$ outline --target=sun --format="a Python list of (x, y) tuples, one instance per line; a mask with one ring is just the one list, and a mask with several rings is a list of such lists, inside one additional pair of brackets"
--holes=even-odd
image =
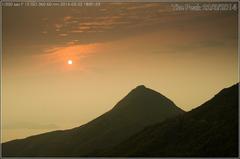
[(70, 66), (71, 64), (72, 66), (73, 62), (72, 60), (68, 60), (67, 62)]

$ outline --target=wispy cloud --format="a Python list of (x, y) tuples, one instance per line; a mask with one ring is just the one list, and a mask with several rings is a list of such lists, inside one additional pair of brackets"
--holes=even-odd
[[(100, 43), (116, 41), (129, 38), (137, 35), (152, 33), (161, 31), (168, 32), (172, 32), (176, 30), (187, 32), (192, 31), (196, 28), (199, 30), (194, 32), (200, 32), (206, 30), (210, 30), (218, 39), (222, 38), (216, 36), (223, 36), (226, 31), (226, 36), (234, 36), (235, 31), (229, 27), (233, 27), (235, 19), (237, 16), (237, 12), (226, 12), (222, 13), (218, 12), (192, 12), (188, 11), (182, 12), (174, 11), (171, 5), (173, 3), (132, 3), (101, 3), (101, 6), (97, 7), (86, 7), (62, 8), (45, 8), (33, 9), (29, 8), (21, 11), (13, 10), (7, 14), (10, 17), (4, 19), (13, 19), (15, 20), (5, 22), (6, 34), (13, 40), (8, 40), (9, 46), (13, 45), (17, 47), (15, 44), (19, 45), (19, 48), (23, 46), (43, 45), (51, 47), (54, 45), (58, 45), (62, 46), (77, 39), (79, 45), (85, 44)], [(20, 15), (25, 17), (29, 20), (21, 21), (16, 21), (16, 15)], [(216, 27), (217, 24), (223, 23), (222, 27)], [(56, 14), (49, 14), (53, 12)], [(229, 32), (233, 30), (231, 34)], [(25, 34), (27, 32), (30, 34)]]
[(72, 19), (72, 17), (70, 16), (66, 16), (62, 19), (66, 22)]
[[(54, 24), (48, 26), (53, 26), (54, 28), (48, 30), (55, 30), (55, 38), (60, 38), (68, 36), (66, 39), (62, 39), (61, 41), (65, 40), (66, 43), (77, 38), (81, 38), (79, 43), (94, 43), (102, 41), (118, 40), (119, 38), (126, 37), (136, 34), (149, 32), (153, 32), (160, 29), (167, 29), (175, 27), (175, 29), (180, 29), (188, 23), (190, 24), (195, 23), (200, 23), (203, 21), (207, 21), (217, 17), (208, 12), (178, 12), (173, 10), (170, 3), (102, 3), (101, 7), (93, 8), (81, 8), (72, 10), (65, 15), (54, 20)], [(113, 34), (111, 38), (104, 36), (107, 34)], [(43, 20), (44, 23), (52, 23), (49, 21)], [(88, 37), (86, 39), (81, 37)], [(50, 32), (47, 33), (50, 35)]]
[[(68, 35), (71, 37), (81, 36), (82, 34), (86, 35), (87, 34), (91, 35), (91, 33), (100, 33), (100, 34), (104, 33), (115, 32), (125, 28), (131, 28), (147, 25), (144, 23), (151, 21), (148, 25), (154, 25), (153, 21), (158, 22), (162, 20), (158, 16), (160, 9), (162, 13), (167, 11), (169, 14), (169, 9), (170, 9), (168, 4), (158, 3), (102, 3), (102, 6), (97, 8), (94, 10), (89, 9), (88, 14), (85, 14), (87, 8), (73, 10), (73, 11), (68, 13), (68, 15), (59, 18), (55, 20), (54, 24), (48, 26), (53, 26), (55, 27), (49, 30), (55, 30), (59, 36), (64, 36)], [(46, 23), (46, 19), (43, 19), (43, 22)], [(158, 19), (155, 18), (158, 17)]]

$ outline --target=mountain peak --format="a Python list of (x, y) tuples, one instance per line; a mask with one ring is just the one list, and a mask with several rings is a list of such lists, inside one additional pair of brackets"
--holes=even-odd
[(143, 85), (140, 85), (138, 86), (131, 91), (134, 92), (141, 92), (149, 89)]
[(156, 92), (156, 91), (146, 87), (143, 85), (138, 85), (138, 86), (133, 89), (133, 90), (129, 92), (128, 96), (136, 96), (143, 95), (145, 96), (148, 95), (146, 96), (150, 95), (155, 94), (163, 96), (158, 92)]
[(120, 101), (114, 106), (113, 110), (125, 109), (129, 111), (130, 108), (133, 111), (146, 111), (146, 109), (150, 111), (154, 111), (158, 110), (164, 112), (165, 110), (171, 112), (173, 111), (174, 112), (176, 111), (177, 113), (181, 112), (185, 112), (179, 108), (169, 99), (163, 95), (156, 91), (146, 87), (143, 85), (139, 85), (132, 90)]
[(136, 89), (145, 89), (147, 88), (143, 85), (140, 85), (135, 88)]
[(137, 86), (130, 91), (126, 97), (133, 96), (145, 95), (150, 93), (151, 94), (150, 92), (152, 92), (151, 89), (148, 88), (143, 85), (139, 85)]

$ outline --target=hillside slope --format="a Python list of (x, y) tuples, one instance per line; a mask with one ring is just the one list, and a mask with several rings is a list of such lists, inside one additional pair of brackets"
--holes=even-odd
[(159, 93), (147, 88), (144, 86), (139, 86), (134, 89), (111, 110), (90, 122), (86, 124), (76, 128), (68, 130), (51, 132), (30, 137), (23, 139), (11, 141), (3, 144), (3, 156), (94, 156), (99, 153), (110, 149), (145, 127), (162, 121), (169, 118), (185, 112), (179, 108), (170, 100)]

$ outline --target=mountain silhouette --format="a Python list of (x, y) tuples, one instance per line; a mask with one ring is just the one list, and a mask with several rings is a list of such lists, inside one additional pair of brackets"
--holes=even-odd
[(139, 157), (137, 156), (146, 157), (150, 156), (153, 157), (189, 157), (187, 156), (196, 157), (238, 157), (238, 110), (238, 84), (231, 87), (224, 89), (221, 91), (211, 99), (197, 108), (174, 118), (169, 119), (157, 124), (147, 127), (143, 130), (135, 134), (117, 146), (107, 152), (102, 152), (99, 156), (132, 156)]
[(184, 113), (184, 111), (179, 108), (170, 100), (161, 94), (142, 85), (132, 90), (129, 94), (120, 101), (109, 111), (86, 124), (76, 128), (62, 131), (56, 131), (33, 136), (22, 139), (14, 140), (2, 144), (3, 156), (68, 156), (93, 156), (111, 149), (125, 140), (134, 134), (140, 131), (145, 127), (164, 121), (164, 120)]

